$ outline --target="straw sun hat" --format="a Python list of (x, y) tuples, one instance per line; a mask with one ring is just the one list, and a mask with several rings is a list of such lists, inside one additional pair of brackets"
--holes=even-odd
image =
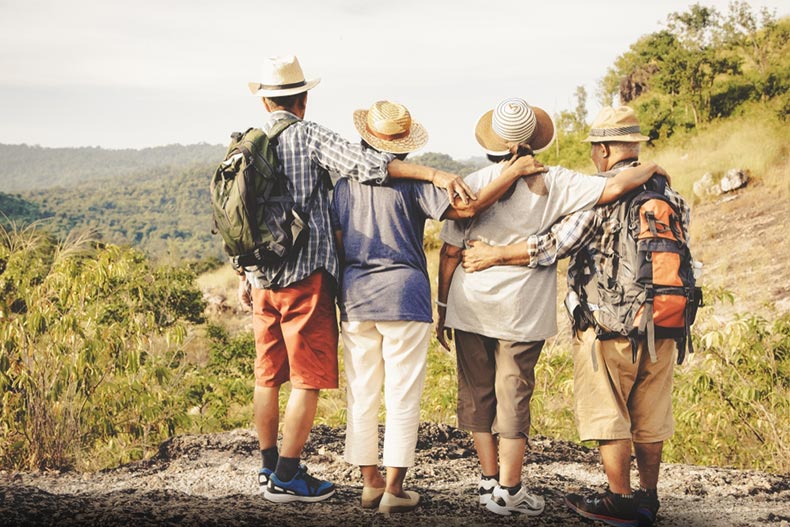
[(428, 139), (427, 131), (421, 124), (413, 120), (407, 108), (400, 104), (388, 101), (377, 101), (367, 110), (360, 109), (355, 111), (353, 116), (355, 128), (366, 142), (377, 150), (397, 154), (412, 152), (424, 146)]
[(591, 128), (589, 135), (583, 142), (608, 142), (612, 141), (621, 142), (636, 142), (647, 141), (651, 138), (641, 134), (638, 119), (633, 109), (627, 106), (621, 106), (616, 108), (608, 107), (604, 107), (593, 122)]
[(306, 80), (298, 60), (294, 55), (267, 58), (264, 62), (260, 82), (249, 82), (248, 87), (253, 95), (261, 97), (279, 97), (293, 95), (304, 92), (313, 88), (320, 82), (320, 78)]
[(484, 148), (487, 153), (494, 155), (504, 155), (510, 152), (508, 143), (528, 143), (535, 153), (545, 150), (553, 142), (555, 135), (555, 127), (552, 119), (546, 111), (538, 107), (529, 105), (522, 98), (509, 98), (499, 103), (496, 108), (485, 113), (479, 120), (475, 129), (475, 136), (479, 144)]

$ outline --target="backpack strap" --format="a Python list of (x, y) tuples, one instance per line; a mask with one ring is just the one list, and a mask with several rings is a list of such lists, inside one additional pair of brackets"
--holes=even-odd
[(287, 128), (291, 125), (299, 121), (299, 118), (289, 117), (285, 117), (274, 122), (271, 127), (266, 133), (266, 134), (271, 142), (274, 142), (279, 135)]
[(640, 321), (638, 331), (639, 335), (646, 335), (646, 340), (645, 344), (648, 350), (650, 356), (651, 362), (656, 363), (657, 359), (655, 347), (655, 330), (653, 314), (653, 306), (654, 292), (652, 287), (648, 287), (644, 305), (644, 307)]
[(597, 334), (593, 340), (591, 347), (591, 354), (593, 369), (594, 373), (598, 371), (598, 362), (596, 354), (596, 346), (598, 342), (598, 339)]

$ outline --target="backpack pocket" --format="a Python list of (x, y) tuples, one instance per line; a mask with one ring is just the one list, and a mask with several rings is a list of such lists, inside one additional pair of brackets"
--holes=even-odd
[[(686, 307), (688, 300), (686, 289), (681, 273), (683, 258), (678, 242), (665, 238), (652, 238), (638, 241), (638, 261), (637, 282), (643, 285), (653, 297), (653, 324), (657, 327), (677, 329), (684, 332), (686, 325)], [(639, 311), (634, 324), (638, 325), (643, 310)]]

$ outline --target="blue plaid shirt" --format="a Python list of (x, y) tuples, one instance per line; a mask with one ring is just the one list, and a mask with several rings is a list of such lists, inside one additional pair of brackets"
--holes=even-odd
[[(339, 264), (329, 217), (330, 192), (329, 173), (367, 183), (382, 184), (387, 180), (387, 165), (394, 159), (393, 155), (363, 148), (360, 143), (351, 143), (327, 128), (310, 121), (299, 121), (285, 129), (278, 137), (277, 154), (289, 184), (289, 189), (296, 203), (306, 210), (312, 191), (316, 185), (321, 185), (313, 202), (309, 220), (310, 234), (309, 240), (299, 253), (298, 257), (287, 262), (276, 283), (275, 287), (286, 287), (307, 277), (315, 271), (323, 268), (337, 280), (339, 276)], [(247, 272), (247, 277), (253, 287), (263, 288), (265, 283), (274, 279), (278, 269), (264, 269)], [(275, 111), (262, 129), (268, 132), (276, 121), (288, 117), (297, 117), (285, 111)]]

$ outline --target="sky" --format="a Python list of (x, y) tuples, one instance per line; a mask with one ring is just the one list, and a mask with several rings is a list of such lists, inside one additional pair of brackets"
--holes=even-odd
[[(352, 122), (352, 112), (384, 98), (404, 104), (427, 129), (431, 138), (423, 151), (442, 152), (462, 160), (482, 153), (472, 134), (478, 118), (504, 98), (518, 96), (552, 114), (575, 107), (577, 86), (587, 89), (589, 120), (599, 111), (598, 83), (612, 65), (639, 37), (662, 29), (669, 13), (687, 11), (693, 1), (573, 0), (399, 0), (233, 0), (0, 0), (0, 143), (39, 145), (46, 147), (98, 146), (106, 148), (140, 148), (177, 143), (227, 144), (231, 132), (261, 125), (267, 115), (260, 99), (249, 94), (246, 83), (259, 80), (265, 57), (296, 54), (307, 78), (321, 77), (321, 83), (309, 93), (306, 119), (326, 125), (351, 140), (359, 139)], [(766, 6), (780, 17), (790, 15), (790, 0), (766, 0), (750, 3), (755, 11)], [(700, 0), (701, 4), (727, 12), (728, 0)]]

